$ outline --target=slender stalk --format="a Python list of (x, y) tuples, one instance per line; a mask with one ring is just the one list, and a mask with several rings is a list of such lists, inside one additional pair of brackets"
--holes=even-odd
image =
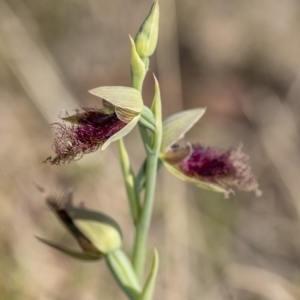
[[(141, 281), (143, 275), (145, 262), (147, 240), (151, 219), (155, 192), (157, 168), (162, 135), (161, 106), (159, 87), (155, 77), (155, 93), (151, 110), (144, 108), (142, 114), (139, 126), (140, 132), (147, 155), (146, 161), (145, 178), (145, 189), (144, 200), (142, 203), (138, 221), (136, 225), (136, 230), (133, 254), (133, 267)], [(149, 68), (149, 58), (153, 53), (156, 46), (158, 33), (159, 13), (158, 1), (155, 1), (151, 8), (150, 12), (141, 27), (134, 42), (130, 37), (132, 47), (131, 64), (132, 86), (141, 92), (142, 90), (144, 79)], [(155, 126), (153, 126), (152, 120), (155, 122)], [(150, 135), (146, 128), (150, 129)], [(134, 190), (138, 196), (137, 189)], [(139, 178), (144, 177), (140, 174)], [(138, 51), (136, 47), (138, 45)]]
[(147, 239), (151, 218), (153, 207), (154, 197), (156, 182), (157, 165), (158, 157), (158, 153), (148, 153), (147, 162), (146, 181), (145, 190), (145, 194), (144, 203), (139, 221), (136, 228), (136, 232), (134, 249), (133, 260), (133, 265), (136, 272), (139, 278), (141, 278), (143, 274), (145, 262), (146, 247)]
[[(140, 168), (140, 169), (135, 179), (135, 183), (134, 188), (135, 186), (135, 192), (138, 196), (145, 187), (146, 179), (146, 174), (145, 170), (146, 170), (147, 159), (145, 159), (145, 160)], [(162, 165), (162, 162), (159, 158), (157, 165), (157, 172), (158, 172)]]
[(151, 152), (151, 140), (148, 133), (146, 128), (139, 124), (139, 129), (140, 133), (143, 143), (146, 153)]
[(154, 198), (156, 183), (156, 179), (159, 155), (161, 145), (162, 137), (162, 120), (161, 103), (159, 86), (157, 81), (154, 76), (155, 82), (155, 93), (153, 101), (152, 108), (153, 113), (156, 120), (156, 131), (152, 136), (152, 140), (151, 147), (146, 149), (150, 149), (147, 151), (145, 192), (144, 201), (140, 217), (136, 227), (136, 232), (134, 249), (133, 258), (133, 265), (136, 272), (139, 278), (142, 279), (143, 274), (144, 270), (146, 251), (147, 240), (151, 219), (153, 207)]

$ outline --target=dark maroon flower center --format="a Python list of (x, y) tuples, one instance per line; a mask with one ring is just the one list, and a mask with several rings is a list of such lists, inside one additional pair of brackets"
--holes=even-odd
[(167, 162), (172, 163), (176, 162), (176, 166), (187, 176), (197, 180), (195, 181), (210, 183), (218, 186), (225, 191), (227, 197), (232, 191), (227, 185), (235, 185), (240, 189), (246, 191), (254, 191), (258, 197), (261, 193), (258, 187), (258, 183), (252, 173), (249, 164), (249, 156), (242, 152), (242, 145), (240, 144), (225, 151), (211, 147), (205, 147), (200, 144), (189, 144), (190, 150), (190, 154), (178, 162), (174, 157), (176, 158), (176, 150), (178, 153), (178, 147), (170, 150), (166, 155)]
[(53, 164), (58, 164), (69, 162), (73, 160), (81, 158), (85, 154), (93, 152), (97, 150), (102, 145), (112, 136), (126, 126), (127, 124), (118, 119), (117, 115), (113, 112), (107, 113), (108, 112), (95, 109), (84, 108), (83, 112), (77, 111), (75, 115), (71, 118), (77, 123), (69, 125), (65, 123), (61, 124), (52, 124), (55, 131), (54, 135), (53, 148), (56, 154), (55, 158), (50, 157), (46, 160)]
[(118, 119), (117, 115), (114, 113), (110, 114), (106, 114), (99, 111), (91, 110), (87, 110), (84, 114), (78, 118), (79, 125), (75, 129), (75, 134), (78, 142), (86, 144), (86, 145), (98, 143), (103, 143), (113, 135), (124, 127), (127, 124)]
[(225, 177), (233, 173), (234, 169), (232, 165), (229, 160), (229, 153), (221, 153), (218, 149), (210, 148), (206, 148), (199, 145), (193, 145), (192, 152), (189, 158), (180, 163), (179, 166), (180, 168), (186, 175), (194, 177), (212, 177), (217, 178)]

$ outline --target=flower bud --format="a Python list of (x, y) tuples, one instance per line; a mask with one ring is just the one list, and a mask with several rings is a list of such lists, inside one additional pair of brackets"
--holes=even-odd
[(106, 254), (120, 248), (122, 245), (122, 234), (119, 225), (112, 219), (106, 215), (102, 214), (102, 213), (72, 206), (71, 206), (66, 209), (74, 223), (75, 226), (81, 231), (83, 235), (87, 237), (93, 246), (99, 251), (104, 254)]
[(158, 37), (159, 21), (159, 5), (157, 0), (153, 4), (147, 17), (141, 26), (138, 33), (137, 34), (135, 40), (136, 48), (137, 52), (141, 58), (147, 58), (151, 56), (154, 52), (156, 47)]
[(44, 239), (38, 238), (40, 241), (72, 257), (85, 260), (92, 260), (99, 259), (105, 255), (120, 248), (122, 244), (122, 236), (120, 228), (114, 220), (107, 216), (101, 213), (83, 208), (84, 207), (75, 207), (72, 202), (72, 196), (70, 193), (65, 195), (60, 199), (48, 194), (41, 188), (38, 188), (45, 194), (46, 202), (49, 207), (72, 235), (75, 239), (82, 250), (82, 252), (69, 249), (63, 246)]

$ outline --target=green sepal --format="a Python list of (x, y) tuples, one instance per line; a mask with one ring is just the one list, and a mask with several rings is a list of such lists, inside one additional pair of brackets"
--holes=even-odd
[(106, 261), (108, 266), (121, 289), (122, 289), (131, 300), (138, 300), (142, 289), (137, 276), (129, 259), (126, 255), (122, 250), (119, 249), (110, 253), (106, 257)]
[(155, 1), (152, 6), (148, 15), (141, 26), (135, 38), (135, 42), (137, 51), (140, 57), (143, 58), (147, 58), (151, 56), (154, 52), (157, 44), (159, 25), (159, 6), (158, 1)]
[(139, 91), (143, 90), (142, 89), (143, 82), (147, 71), (146, 70), (145, 65), (143, 61), (138, 54), (136, 50), (136, 47), (133, 39), (129, 36), (131, 44), (131, 65), (130, 63), (132, 82), (132, 86)]
[(184, 174), (179, 168), (174, 165), (172, 165), (163, 160), (164, 165), (169, 172), (178, 178), (184, 181), (195, 184), (198, 187), (207, 190), (222, 193), (224, 194), (227, 199), (232, 192), (233, 194), (232, 190), (226, 188), (221, 185), (206, 182), (196, 178), (190, 177)]
[(177, 142), (179, 139), (183, 138), (187, 131), (189, 131), (200, 118), (205, 114), (206, 108), (197, 108), (183, 111), (175, 114), (166, 119), (163, 123), (163, 135), (161, 148), (161, 152), (166, 152), (170, 146)]
[(99, 255), (92, 253), (75, 251), (67, 248), (54, 242), (38, 237), (36, 237), (39, 241), (71, 257), (74, 258), (87, 261), (92, 261), (101, 259), (103, 256), (103, 254), (99, 254)]
[(104, 87), (100, 87), (90, 90), (89, 92), (94, 95), (100, 97), (114, 105), (114, 106), (130, 110), (140, 113), (143, 107), (143, 102), (142, 97), (140, 92), (134, 88), (129, 87), (117, 86), (106, 86)]
[(91, 243), (94, 247), (104, 254), (106, 254), (117, 249), (121, 247), (122, 243), (122, 235), (121, 230), (118, 224), (111, 218), (106, 215), (94, 211), (88, 210), (82, 208), (78, 208), (70, 206), (67, 210), (71, 217), (75, 225), (84, 235)]
[(159, 266), (159, 258), (158, 253), (156, 249), (154, 249), (154, 255), (151, 268), (147, 279), (143, 289), (142, 293), (138, 299), (139, 300), (152, 300), (155, 286), (155, 283)]

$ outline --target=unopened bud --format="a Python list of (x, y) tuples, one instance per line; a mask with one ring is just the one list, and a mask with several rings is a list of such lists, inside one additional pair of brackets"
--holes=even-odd
[(147, 58), (151, 56), (154, 52), (156, 47), (158, 37), (159, 21), (159, 5), (157, 0), (153, 4), (147, 17), (141, 26), (138, 33), (137, 34), (135, 40), (136, 48), (137, 52), (141, 58)]
[(46, 203), (73, 236), (82, 250), (81, 252), (76, 250), (69, 249), (64, 246), (51, 241), (39, 238), (38, 239), (42, 242), (72, 257), (85, 260), (93, 260), (101, 258), (105, 255), (120, 248), (122, 244), (122, 236), (121, 231), (117, 223), (109, 217), (105, 215), (95, 211), (88, 210), (82, 207), (75, 207), (72, 202), (72, 194), (66, 194), (60, 199), (46, 193), (44, 189), (39, 188), (44, 194), (46, 199)]

